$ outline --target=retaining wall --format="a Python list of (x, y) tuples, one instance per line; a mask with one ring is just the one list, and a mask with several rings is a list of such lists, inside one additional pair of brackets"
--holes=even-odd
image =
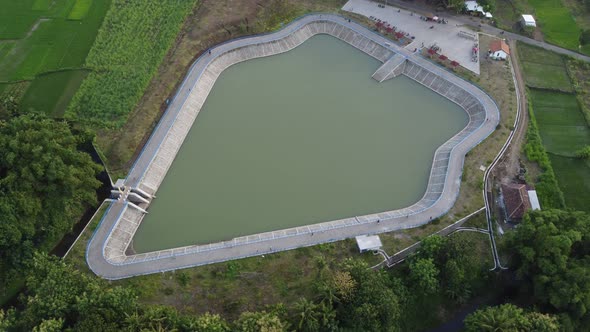
[(112, 204), (88, 245), (87, 260), (91, 269), (97, 274), (109, 279), (115, 279), (232, 259), (338, 240), (361, 234), (371, 234), (419, 226), (447, 212), (457, 197), (465, 153), (491, 133), (499, 120), (499, 111), (491, 98), (471, 84), (419, 57), (355, 23), (348, 22), (341, 17), (332, 15), (309, 15), (293, 23), (277, 33), (240, 40), (221, 45), (196, 61), (174, 100), (152, 135), (126, 180), (127, 189), (137, 188), (151, 195), (155, 194), (219, 75), (231, 65), (251, 59), (290, 51), (315, 34), (328, 34), (344, 41), (384, 63), (394, 56), (408, 59), (397, 67), (395, 74), (404, 74), (461, 106), (469, 115), (468, 125), (436, 150), (426, 191), (422, 199), (410, 206), (402, 209), (241, 237), (227, 241), (204, 245), (197, 245), (128, 256), (126, 251), (144, 215), (142, 209), (127, 201), (127, 194)]

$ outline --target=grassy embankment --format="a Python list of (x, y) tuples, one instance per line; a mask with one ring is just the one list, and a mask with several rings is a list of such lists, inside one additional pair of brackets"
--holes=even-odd
[(59, 118), (86, 74), (83, 64), (96, 36), (97, 32), (112, 1), (72, 0), (57, 1), (41, 0), (28, 0), (20, 1), (0, 0), (1, 11), (0, 18), (2, 25), (0, 32), (0, 98), (13, 97), (20, 105), (22, 111), (42, 112)]
[[(290, 305), (302, 297), (313, 299), (317, 296), (316, 285), (325, 275), (339, 270), (341, 262), (347, 257), (359, 257), (371, 264), (377, 263), (381, 258), (370, 253), (359, 254), (354, 241), (348, 240), (333, 243), (211, 265), (115, 281), (112, 285), (120, 285), (134, 289), (142, 303), (170, 305), (186, 313), (199, 314), (207, 311), (220, 314), (227, 319), (233, 319), (246, 310), (255, 311), (264, 309), (268, 306), (280, 303)], [(442, 289), (424, 301), (405, 305), (402, 325), (412, 330), (420, 330), (434, 327), (451, 318), (462, 308), (447, 297)], [(487, 275), (488, 268), (493, 265), (488, 238), (484, 233), (462, 232), (451, 235), (457, 239), (463, 248), (470, 248), (464, 252), (482, 275)], [(106, 205), (100, 209), (66, 259), (80, 270), (91, 274), (85, 262), (85, 251), (87, 243), (106, 209)], [(391, 270), (391, 274), (402, 279), (407, 278), (407, 264), (404, 263)], [(489, 280), (484, 278), (477, 282), (474, 291), (476, 296), (488, 286)], [(426, 319), (423, 314), (425, 308), (434, 313)]]
[[(581, 74), (584, 65), (576, 66), (574, 61), (563, 58), (557, 54), (519, 43), (519, 51), (523, 65), (526, 83), (529, 89), (530, 110), (531, 120), (527, 137), (526, 153), (529, 158), (539, 163), (544, 172), (537, 180), (537, 186), (542, 204), (546, 207), (561, 207), (565, 206), (575, 209), (588, 211), (589, 207), (587, 203), (590, 198), (590, 168), (588, 162), (574, 158), (577, 151), (590, 143), (590, 129), (582, 111), (587, 97), (583, 95), (585, 88), (576, 76)], [(570, 79), (570, 74), (574, 79), (575, 85)], [(570, 67), (569, 74), (566, 65)]]
[[(289, 302), (301, 295), (311, 295), (313, 281), (317, 278), (318, 266), (328, 265), (334, 267), (344, 257), (359, 256), (354, 242), (350, 240), (258, 257), (167, 273), (134, 278), (118, 282), (136, 288), (142, 302), (170, 304), (189, 312), (198, 311), (205, 308), (231, 316), (245, 309), (255, 310), (278, 301)], [(280, 21), (273, 17), (271, 8), (241, 4), (228, 10), (223, 3), (207, 2), (202, 4), (195, 14), (189, 17), (173, 50), (169, 52), (159, 72), (148, 88), (146, 93), (122, 130), (117, 133), (113, 131), (103, 132), (102, 140), (107, 140), (111, 149), (106, 149), (112, 166), (125, 170), (123, 154), (131, 155), (143, 136), (146, 126), (154, 126), (146, 121), (150, 116), (157, 117), (161, 111), (160, 107), (165, 97), (174, 91), (174, 85), (196, 55), (215, 43), (247, 33), (265, 31), (270, 23)], [(484, 65), (479, 83), (497, 100), (502, 112), (502, 124), (496, 133), (470, 153), (466, 161), (464, 180), (458, 204), (447, 217), (420, 228), (383, 235), (386, 250), (392, 253), (418, 241), (460, 217), (482, 206), (481, 189), (482, 172), (478, 168), (483, 164), (489, 163), (506, 138), (514, 118), (516, 104), (510, 69), (505, 63), (489, 62)], [(298, 3), (290, 11), (294, 17), (311, 10), (336, 11), (343, 5), (341, 1), (326, 2), (307, 1)], [(481, 260), (491, 267), (488, 239), (483, 233), (460, 235), (475, 239), (482, 251)], [(91, 234), (87, 232), (69, 257), (82, 269), (86, 269), (83, 254), (86, 242)], [(370, 254), (360, 256), (370, 264), (378, 263), (379, 258)], [(216, 26), (210, 26), (212, 21), (224, 22)], [(129, 137), (128, 132), (137, 132), (137, 137)], [(249, 19), (244, 19), (239, 13), (243, 13)], [(234, 299), (229, 302), (223, 298)], [(136, 114), (146, 115), (139, 118)], [(108, 143), (103, 141), (103, 148)]]

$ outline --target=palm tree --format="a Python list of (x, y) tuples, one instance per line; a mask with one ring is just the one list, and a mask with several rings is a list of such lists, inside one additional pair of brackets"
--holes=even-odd
[(320, 317), (319, 306), (311, 301), (307, 300), (308, 299), (302, 297), (295, 303), (294, 307), (296, 311), (298, 319), (298, 330), (303, 331), (319, 331), (320, 327), (319, 321)]

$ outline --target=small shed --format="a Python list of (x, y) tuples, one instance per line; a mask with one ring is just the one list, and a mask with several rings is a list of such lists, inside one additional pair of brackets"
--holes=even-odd
[(528, 14), (523, 14), (520, 21), (523, 27), (536, 27), (536, 22), (533, 16)]
[(358, 246), (361, 253), (368, 251), (378, 250), (382, 247), (382, 243), (379, 236), (377, 235), (371, 235), (373, 236), (366, 235), (362, 235), (360, 236), (356, 236), (355, 238)]
[(482, 16), (487, 18), (491, 18), (493, 17), (491, 13), (489, 12), (485, 12), (484, 8), (475, 1), (465, 1), (465, 7), (467, 12), (477, 14), (478, 16)]
[(496, 40), (492, 42), (491, 41), (490, 46), (489, 55), (492, 59), (497, 60), (506, 60), (506, 58), (510, 55), (510, 51), (509, 47), (504, 40)]
[(532, 210), (541, 210), (540, 204), (539, 201), (537, 194), (535, 190), (529, 190), (527, 191), (531, 207)]

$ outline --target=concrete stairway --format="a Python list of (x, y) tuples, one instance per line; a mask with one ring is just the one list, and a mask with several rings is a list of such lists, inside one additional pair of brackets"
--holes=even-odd
[(386, 80), (396, 77), (402, 73), (403, 73), (403, 69), (406, 61), (406, 58), (399, 54), (395, 54), (381, 66), (380, 66), (371, 77), (381, 83)]

